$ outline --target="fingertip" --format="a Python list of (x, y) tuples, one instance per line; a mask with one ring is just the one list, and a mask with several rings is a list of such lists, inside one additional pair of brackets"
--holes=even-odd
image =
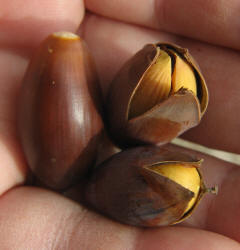
[(45, 1), (41, 2), (28, 0), (23, 3), (16, 0), (5, 2), (1, 7), (2, 17), (0, 26), (2, 35), (1, 38), (1, 46), (11, 47), (9, 46), (33, 47), (37, 46), (41, 40), (49, 34), (53, 32), (64, 30), (75, 32), (84, 17), (84, 6), (83, 1), (73, 0), (75, 1)]

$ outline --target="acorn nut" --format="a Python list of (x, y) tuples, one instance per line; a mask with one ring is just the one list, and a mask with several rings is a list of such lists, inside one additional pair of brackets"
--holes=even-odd
[(208, 189), (206, 188), (201, 174), (199, 168), (202, 161), (184, 153), (174, 151), (164, 147), (145, 146), (136, 148), (128, 149), (113, 156), (100, 165), (95, 171), (86, 188), (86, 199), (93, 208), (111, 218), (123, 223), (138, 226), (148, 227), (169, 225), (178, 223), (190, 216), (202, 197), (207, 192), (215, 193), (217, 188)]
[(20, 97), (18, 115), (18, 126), (22, 145), (29, 166), (41, 183), (54, 189), (64, 189), (70, 185), (79, 178), (84, 176), (88, 170), (94, 163), (96, 156), (96, 151), (103, 125), (100, 113), (102, 104), (101, 99), (100, 89), (94, 63), (83, 40), (78, 36), (69, 32), (56, 32), (46, 38), (41, 44), (34, 55), (28, 67), (22, 83), (22, 88), (20, 92)]
[(187, 49), (183, 49), (176, 45), (164, 43), (156, 43), (147, 45), (126, 62), (112, 81), (108, 95), (107, 105), (108, 115), (108, 125), (111, 136), (118, 145), (123, 148), (130, 146), (150, 144), (162, 145), (170, 141), (181, 134), (188, 129), (197, 125), (205, 112), (208, 104), (208, 90), (204, 79), (199, 69), (194, 60), (189, 53)]

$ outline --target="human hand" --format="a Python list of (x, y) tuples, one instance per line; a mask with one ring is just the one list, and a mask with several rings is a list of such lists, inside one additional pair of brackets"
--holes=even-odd
[[(60, 195), (44, 189), (23, 186), (28, 170), (19, 142), (16, 130), (16, 100), (26, 66), (35, 47), (50, 33), (61, 30), (78, 31), (87, 42), (96, 61), (103, 90), (106, 95), (110, 80), (124, 61), (147, 43), (162, 41), (172, 42), (188, 48), (199, 63), (209, 88), (210, 94), (209, 108), (200, 125), (185, 134), (184, 137), (207, 146), (239, 153), (239, 135), (240, 119), (238, 115), (238, 103), (240, 103), (240, 87), (238, 83), (239, 72), (238, 67), (240, 63), (237, 1), (210, 1), (192, 0), (178, 1), (171, 0), (165, 1), (132, 1), (88, 0), (85, 5), (90, 12), (83, 18), (84, 7), (82, 1), (76, 0), (50, 1), (14, 0), (6, 2), (1, 0), (0, 27), (1, 34), (0, 43), (0, 73), (1, 77), (0, 92), (0, 155), (1, 159), (0, 194), (0, 243), (1, 249), (103, 249), (133, 249), (142, 250), (169, 249), (173, 250), (188, 249), (239, 249), (240, 233), (239, 219), (240, 215), (239, 183), (240, 173), (239, 167), (199, 153), (193, 152), (205, 160), (202, 171), (208, 185), (219, 185), (219, 194), (215, 196), (207, 195), (192, 216), (185, 222), (177, 226), (154, 229), (141, 229), (119, 224), (99, 215)], [(101, 14), (109, 18), (100, 17)]]

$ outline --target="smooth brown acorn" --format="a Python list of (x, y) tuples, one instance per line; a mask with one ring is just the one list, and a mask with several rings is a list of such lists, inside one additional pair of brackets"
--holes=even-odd
[(202, 197), (207, 192), (216, 192), (217, 188), (208, 189), (206, 188), (201, 174), (199, 168), (202, 161), (195, 158), (185, 153), (174, 151), (166, 147), (145, 146), (126, 150), (114, 155), (97, 167), (86, 188), (85, 196), (88, 203), (99, 212), (113, 219), (123, 223), (138, 226), (148, 227), (169, 225), (178, 223), (190, 216)]
[(31, 60), (24, 77), (22, 83), (18, 113), (18, 124), (21, 142), (28, 163), (33, 172), (41, 183), (55, 189), (64, 189), (70, 185), (79, 178), (84, 176), (88, 170), (94, 163), (96, 156), (97, 147), (103, 126), (103, 123), (100, 115), (102, 106), (100, 89), (94, 63), (83, 40), (78, 36), (69, 32), (56, 32), (49, 36), (43, 41)]
[(163, 43), (148, 44), (125, 63), (113, 80), (109, 90), (107, 103), (108, 119), (108, 126), (111, 136), (118, 145), (124, 148), (130, 146), (152, 144), (162, 145), (170, 141), (192, 127), (196, 126), (205, 112), (208, 104), (208, 92), (206, 84), (198, 66), (187, 50), (176, 45)]

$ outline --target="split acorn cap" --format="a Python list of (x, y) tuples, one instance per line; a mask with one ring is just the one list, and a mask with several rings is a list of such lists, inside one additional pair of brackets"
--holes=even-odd
[(111, 157), (96, 168), (86, 188), (86, 199), (93, 208), (111, 218), (123, 223), (138, 226), (149, 227), (175, 224), (180, 222), (187, 218), (198, 204), (204, 193), (209, 192), (215, 192), (217, 189), (207, 189), (203, 181), (199, 168), (202, 161), (184, 153), (171, 150), (165, 146), (161, 147), (145, 146), (125, 150)]
[(123, 148), (131, 146), (151, 144), (161, 145), (167, 143), (190, 128), (196, 126), (205, 112), (208, 104), (208, 90), (204, 79), (196, 63), (187, 50), (175, 45), (163, 43), (147, 45), (126, 62), (112, 81), (108, 94), (107, 105), (108, 117), (107, 117), (110, 134), (116, 144)]

